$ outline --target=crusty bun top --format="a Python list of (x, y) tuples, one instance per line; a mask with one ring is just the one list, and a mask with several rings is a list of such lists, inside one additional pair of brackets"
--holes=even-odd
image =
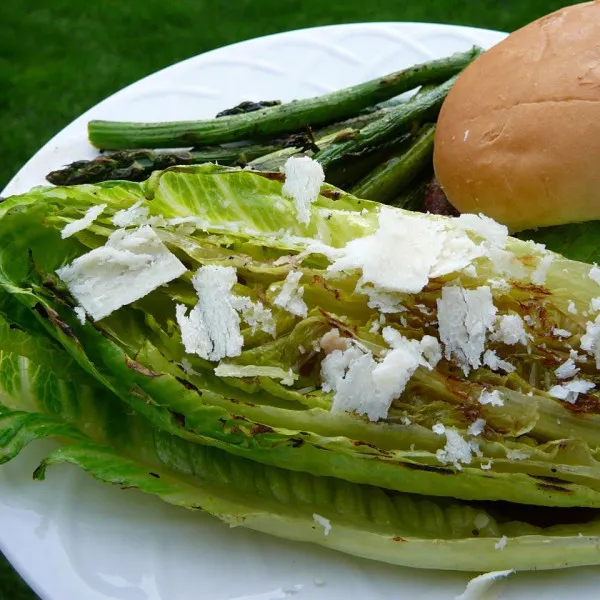
[(441, 110), (435, 138), (434, 165), (437, 178), (452, 204), (461, 212), (481, 212), (505, 224), (513, 231), (543, 226), (600, 219), (600, 1), (594, 1), (568, 7), (551, 14), (515, 32), (474, 61), (463, 73), (451, 90)]

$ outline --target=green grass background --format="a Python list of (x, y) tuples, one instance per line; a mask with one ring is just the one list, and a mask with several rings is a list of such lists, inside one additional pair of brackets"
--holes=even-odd
[[(554, 0), (187, 0), (0, 0), (0, 190), (26, 160), (52, 136), (85, 110), (129, 83), (175, 62), (233, 42), (282, 31), (329, 24), (369, 21), (417, 21), (451, 23), (511, 31), (543, 15), (574, 2)], [(0, 555), (0, 600), (31, 600), (35, 597)], [(59, 600), (86, 600), (66, 598)]]

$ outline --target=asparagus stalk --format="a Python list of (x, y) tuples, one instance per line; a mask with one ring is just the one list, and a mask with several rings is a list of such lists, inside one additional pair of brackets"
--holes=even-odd
[(375, 121), (344, 139), (339, 138), (339, 143), (333, 143), (328, 147), (316, 154), (314, 158), (326, 168), (342, 159), (346, 154), (358, 152), (383, 143), (413, 129), (416, 123), (435, 120), (446, 96), (458, 77), (456, 75), (441, 85), (416, 96), (406, 103), (397, 106), (383, 117)]
[[(207, 147), (196, 150), (162, 153), (149, 150), (127, 150), (101, 155), (93, 159), (74, 162), (61, 169), (50, 172), (45, 178), (54, 185), (65, 186), (114, 180), (142, 181), (148, 178), (153, 171), (160, 170), (177, 165), (200, 164), (210, 162), (216, 162), (223, 165), (246, 165), (249, 161), (281, 149), (285, 142), (281, 142), (264, 145), (254, 145), (231, 147)], [(293, 152), (298, 151), (295, 147), (285, 148)]]
[(182, 147), (222, 143), (278, 135), (311, 125), (318, 126), (351, 117), (367, 107), (393, 97), (422, 85), (445, 80), (459, 72), (481, 53), (481, 49), (475, 47), (466, 52), (457, 53), (445, 58), (424, 63), (363, 83), (318, 97), (300, 100), (247, 113), (200, 121), (188, 121), (161, 123), (136, 123), (93, 120), (88, 125), (88, 133), (91, 144), (101, 149), (154, 148)]
[(350, 190), (352, 194), (360, 198), (386, 203), (394, 199), (422, 170), (432, 160), (435, 129), (435, 124), (426, 124), (421, 129), (414, 143), (402, 154), (393, 157), (378, 166), (369, 173)]

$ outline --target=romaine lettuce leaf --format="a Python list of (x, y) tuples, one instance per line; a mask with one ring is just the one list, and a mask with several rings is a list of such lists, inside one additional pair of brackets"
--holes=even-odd
[[(163, 431), (186, 440), (205, 444), (263, 463), (320, 476), (329, 475), (393, 490), (467, 499), (498, 500), (553, 506), (600, 506), (598, 399), (593, 391), (578, 406), (559, 401), (546, 393), (555, 368), (569, 357), (568, 344), (551, 334), (554, 328), (570, 330), (576, 340), (585, 330), (587, 309), (598, 292), (597, 283), (588, 277), (590, 266), (553, 256), (543, 287), (510, 281), (494, 295), (499, 310), (531, 317), (532, 352), (492, 345), (502, 358), (512, 357), (516, 371), (504, 376), (483, 367), (465, 377), (455, 363), (444, 361), (432, 371), (419, 367), (403, 395), (392, 404), (387, 419), (374, 423), (354, 414), (330, 413), (332, 394), (322, 390), (318, 371), (324, 354), (314, 349), (324, 334), (334, 328), (379, 355), (388, 347), (373, 325), (381, 316), (357, 287), (357, 273), (329, 275), (330, 256), (350, 241), (376, 232), (380, 205), (355, 198), (327, 185), (314, 205), (308, 226), (296, 221), (293, 202), (282, 195), (280, 176), (212, 166), (168, 169), (142, 184), (112, 184), (40, 190), (4, 201), (0, 206), (0, 315), (29, 333), (50, 335), (98, 383)], [(291, 387), (265, 377), (245, 378), (216, 377), (213, 363), (185, 353), (175, 315), (176, 303), (192, 307), (197, 299), (188, 274), (97, 322), (81, 324), (73, 311), (76, 303), (54, 272), (88, 250), (102, 246), (114, 229), (112, 216), (139, 203), (146, 209), (164, 243), (193, 272), (203, 266), (235, 266), (239, 277), (233, 294), (261, 302), (272, 311), (277, 336), (243, 327), (244, 351), (229, 363), (291, 369), (298, 375)], [(432, 279), (422, 292), (402, 296), (405, 312), (388, 314), (385, 322), (410, 339), (437, 334), (435, 307), (443, 285), (458, 281), (471, 290), (499, 276), (491, 261), (479, 260), (476, 276), (457, 274)], [(438, 460), (447, 440), (432, 430), (438, 422), (464, 436), (479, 417), (485, 419), (488, 429), (477, 439), (478, 451), (460, 470)], [(299, 319), (274, 302), (291, 270), (301, 270), (308, 316)], [(108, 207), (90, 228), (62, 241), (59, 230), (100, 202)], [(534, 245), (516, 240), (508, 240), (521, 270), (530, 275), (539, 267), (541, 255)], [(504, 394), (504, 406), (482, 406), (476, 399), (490, 386)], [(591, 360), (580, 368), (590, 382), (600, 383)], [(568, 310), (573, 301), (578, 312)]]
[[(393, 492), (329, 477), (317, 477), (246, 460), (207, 446), (190, 443), (152, 426), (146, 419), (128, 411), (122, 403), (74, 365), (70, 370), (73, 379), (62, 379), (62, 362), (70, 363), (69, 357), (48, 339), (31, 337), (0, 322), (0, 463), (13, 459), (30, 441), (53, 436), (66, 443), (49, 454), (34, 473), (36, 480), (45, 479), (47, 468), (58, 463), (74, 464), (99, 480), (152, 494), (171, 504), (212, 514), (231, 526), (241, 526), (296, 541), (311, 542), (354, 555), (396, 564), (424, 568), (481, 571), (496, 569), (546, 569), (600, 563), (598, 540), (600, 523), (597, 517), (577, 524), (560, 524), (564, 511), (555, 510), (555, 526), (544, 527), (517, 520), (502, 508)], [(14, 348), (41, 357), (40, 363), (13, 352)], [(326, 535), (322, 522), (332, 527)]]

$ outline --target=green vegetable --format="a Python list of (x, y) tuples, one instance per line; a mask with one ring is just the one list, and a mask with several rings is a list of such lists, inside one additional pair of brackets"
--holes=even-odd
[(310, 126), (315, 127), (352, 117), (365, 108), (425, 84), (443, 81), (459, 72), (481, 53), (481, 49), (475, 48), (468, 51), (418, 65), (363, 83), (318, 97), (300, 100), (247, 113), (201, 121), (189, 121), (165, 123), (127, 123), (93, 120), (88, 125), (88, 133), (91, 144), (101, 149), (172, 148), (216, 144), (260, 137), (272, 137)]
[[(339, 479), (312, 476), (241, 459), (209, 447), (186, 442), (151, 426), (145, 419), (127, 411), (119, 400), (86, 376), (62, 350), (55, 348), (50, 340), (25, 334), (0, 321), (0, 456), (1, 463), (11, 460), (31, 441), (52, 436), (68, 444), (51, 451), (34, 472), (35, 479), (44, 480), (48, 467), (61, 463), (73, 464), (101, 481), (135, 488), (175, 505), (211, 513), (228, 524), (245, 527), (292, 540), (310, 542), (358, 556), (396, 564), (423, 568), (483, 571), (508, 568), (523, 570), (598, 564), (599, 556), (596, 544), (600, 523), (596, 520), (574, 524), (560, 524), (561, 511), (554, 513), (558, 524), (545, 528), (516, 519), (502, 509), (395, 493), (368, 486), (352, 484)], [(332, 528), (328, 534), (313, 520), (314, 513), (328, 519)], [(70, 378), (62, 378), (65, 363), (69, 364)], [(505, 535), (506, 543), (503, 551), (495, 549)]]
[[(452, 361), (442, 361), (434, 371), (418, 368), (402, 396), (392, 403), (387, 419), (374, 423), (347, 413), (331, 414), (332, 393), (322, 391), (319, 370), (323, 355), (310, 349), (335, 326), (380, 356), (388, 345), (372, 327), (379, 314), (357, 290), (355, 273), (327, 279), (328, 260), (322, 253), (310, 254), (298, 268), (292, 258), (317, 239), (326, 239), (333, 249), (377, 230), (380, 206), (326, 186), (312, 207), (309, 224), (298, 223), (294, 203), (282, 195), (282, 182), (261, 174), (222, 167), (180, 167), (154, 174), (147, 182), (43, 189), (6, 200), (0, 207), (0, 315), (33, 335), (43, 332), (62, 345), (90, 376), (162, 431), (189, 441), (210, 445), (236, 455), (286, 469), (418, 494), (555, 506), (600, 506), (599, 431), (600, 420), (596, 392), (591, 392), (575, 407), (550, 396), (545, 390), (557, 380), (553, 370), (570, 356), (568, 344), (551, 334), (553, 326), (573, 331), (572, 343), (586, 330), (584, 312), (597, 294), (596, 283), (588, 278), (589, 266), (558, 257), (551, 263), (544, 288), (516, 284), (494, 295), (498, 308), (530, 317), (531, 352), (492, 344), (502, 359), (510, 357), (517, 371), (505, 376), (483, 367), (465, 378)], [(298, 379), (289, 387), (267, 377), (219, 378), (214, 373), (215, 364), (185, 352), (175, 318), (175, 303), (193, 306), (197, 298), (187, 275), (95, 323), (79, 324), (73, 312), (75, 303), (54, 271), (92, 248), (102, 246), (113, 229), (111, 215), (140, 201), (154, 217), (196, 220), (199, 228), (192, 232), (171, 227), (160, 228), (161, 239), (194, 273), (202, 264), (237, 267), (238, 279), (233, 294), (259, 300), (273, 311), (277, 337), (243, 326), (244, 351), (230, 363), (294, 370)], [(422, 292), (402, 298), (407, 312), (389, 316), (387, 324), (412, 339), (436, 333), (436, 300), (443, 285), (457, 279), (454, 275), (433, 280)], [(446, 440), (431, 430), (439, 422), (464, 434), (477, 417), (485, 418), (488, 427), (478, 439), (480, 454), (459, 469), (441, 463), (437, 455)], [(289, 271), (300, 268), (308, 317), (299, 319), (277, 306), (274, 301)], [(108, 206), (93, 226), (64, 241), (59, 237), (61, 228), (99, 202)], [(533, 273), (541, 259), (533, 245), (512, 239), (508, 243), (525, 273)], [(490, 261), (479, 260), (476, 277), (459, 276), (464, 287), (473, 288), (499, 276)], [(484, 389), (502, 390), (506, 399), (503, 407), (483, 406), (476, 400)], [(581, 375), (595, 384), (600, 382), (592, 361), (581, 365)], [(519, 461), (506, 456), (510, 451), (527, 454)], [(576, 315), (567, 310), (571, 300), (580, 308)], [(490, 470), (480, 468), (492, 460)], [(429, 307), (425, 316), (419, 305)]]
[(383, 117), (373, 122), (351, 135), (330, 146), (316, 154), (314, 158), (326, 168), (343, 159), (344, 155), (376, 146), (407, 132), (411, 131), (418, 124), (436, 119), (443, 102), (457, 77), (457, 75), (446, 82), (435, 88), (416, 95), (407, 102), (391, 110)]
[(354, 186), (350, 191), (354, 196), (380, 202), (388, 203), (396, 197), (406, 188), (431, 161), (433, 154), (433, 144), (435, 132), (435, 125), (427, 124), (422, 127), (414, 143), (402, 154), (393, 157), (378, 166)]

